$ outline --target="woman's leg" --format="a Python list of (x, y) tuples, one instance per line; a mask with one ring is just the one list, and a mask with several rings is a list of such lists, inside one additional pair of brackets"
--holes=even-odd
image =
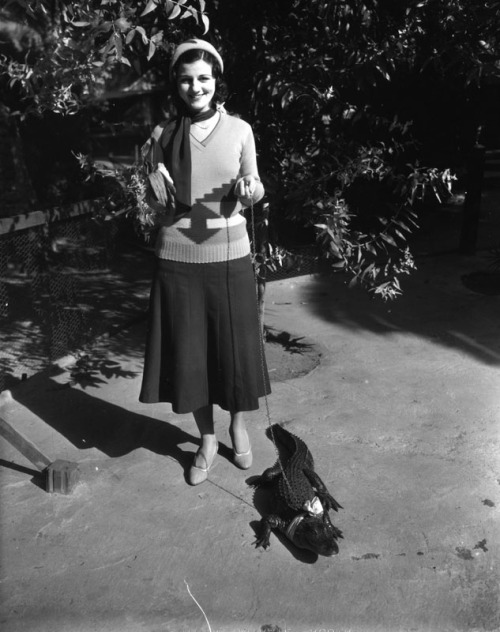
[(210, 466), (216, 451), (217, 444), (214, 427), (213, 414), (213, 408), (210, 404), (194, 411), (193, 415), (200, 434), (201, 440), (200, 451), (202, 455), (195, 464), (200, 467), (207, 467), (202, 463), (205, 459)]
[(246, 453), (250, 450), (250, 443), (246, 428), (243, 412), (233, 412), (231, 414), (231, 421), (229, 431), (234, 450), (239, 454)]
[(231, 412), (231, 422), (229, 430), (233, 446), (233, 462), (238, 467), (245, 470), (250, 468), (253, 460), (250, 440), (247, 432), (243, 414), (242, 412)]

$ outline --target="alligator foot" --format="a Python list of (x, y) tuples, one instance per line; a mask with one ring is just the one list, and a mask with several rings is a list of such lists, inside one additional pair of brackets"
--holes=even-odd
[(283, 528), (284, 523), (280, 517), (276, 515), (268, 515), (263, 518), (260, 522), (260, 532), (255, 541), (256, 548), (261, 547), (267, 549), (270, 545), (270, 537), (272, 529)]

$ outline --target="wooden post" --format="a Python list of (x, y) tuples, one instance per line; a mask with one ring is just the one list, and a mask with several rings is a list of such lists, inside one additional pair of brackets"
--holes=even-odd
[(39, 469), (42, 470), (49, 466), (51, 462), (33, 443), (18, 431), (16, 430), (2, 418), (0, 416), (0, 435), (2, 436), (14, 447), (34, 465)]
[(476, 253), (480, 214), (482, 188), (484, 176), (485, 156), (485, 146), (477, 144), (473, 148), (467, 160), (467, 171), (466, 194), (463, 206), (462, 224), (459, 247), (459, 254), (472, 255)]
[(7, 441), (40, 470), (45, 484), (45, 490), (50, 493), (54, 493), (69, 494), (79, 481), (79, 470), (77, 464), (63, 460), (57, 460), (53, 462), (40, 451), (33, 443), (0, 416), (0, 435), (4, 437)]

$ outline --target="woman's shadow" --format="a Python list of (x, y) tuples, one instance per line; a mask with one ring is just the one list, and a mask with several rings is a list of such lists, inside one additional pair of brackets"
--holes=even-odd
[[(112, 459), (122, 457), (140, 448), (144, 448), (157, 454), (170, 457), (178, 462), (183, 469), (186, 476), (193, 457), (193, 452), (184, 450), (180, 446), (187, 443), (198, 444), (199, 440), (193, 435), (166, 421), (153, 419), (91, 395), (78, 388), (74, 388), (67, 384), (61, 384), (54, 380), (48, 372), (43, 372), (18, 385), (12, 391), (13, 399), (29, 410), (80, 450), (95, 448)], [(55, 459), (56, 455), (49, 455)]]

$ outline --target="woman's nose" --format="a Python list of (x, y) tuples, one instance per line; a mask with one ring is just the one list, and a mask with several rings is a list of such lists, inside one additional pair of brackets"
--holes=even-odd
[(198, 93), (201, 85), (199, 81), (195, 80), (194, 79), (191, 85), (191, 92), (196, 93)]

